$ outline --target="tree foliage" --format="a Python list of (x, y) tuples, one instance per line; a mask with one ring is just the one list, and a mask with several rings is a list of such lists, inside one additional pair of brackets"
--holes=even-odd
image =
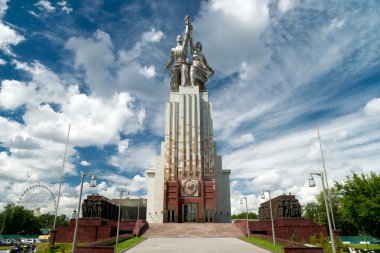
[[(234, 214), (230, 217), (233, 219), (246, 219), (247, 217), (247, 213), (245, 212), (243, 212), (239, 214)], [(248, 214), (248, 219), (257, 219), (258, 217), (256, 213), (250, 212)]]
[[(373, 172), (368, 175), (363, 174), (359, 175), (354, 172), (351, 176), (347, 176), (345, 180), (341, 182), (336, 182), (333, 188), (330, 189), (331, 195), (333, 212), (336, 228), (341, 230), (343, 234), (347, 235), (368, 234), (375, 236), (380, 237), (380, 176)], [(304, 218), (312, 219), (315, 224), (322, 225), (327, 225), (327, 217), (323, 192), (317, 195), (316, 200), (308, 203), (303, 207), (304, 211)]]
[(380, 176), (373, 172), (368, 175), (363, 174), (359, 175), (353, 172), (352, 176), (347, 176), (345, 180), (341, 183), (336, 183), (336, 187), (341, 197), (341, 203), (342, 209), (341, 214), (343, 219), (348, 223), (356, 227), (360, 231), (373, 236), (380, 237)]
[[(3, 229), (2, 234), (19, 234), (23, 235), (32, 234), (40, 234), (42, 229), (47, 228), (51, 228), (53, 224), (54, 219), (54, 215), (48, 214), (43, 214), (39, 216), (35, 216), (33, 211), (25, 209), (23, 206), (16, 206), (13, 204), (9, 204), (5, 206), (5, 210), (0, 213), (0, 226), (4, 225)], [(66, 215), (62, 215), (57, 217), (57, 225), (62, 225), (67, 224), (67, 219)]]

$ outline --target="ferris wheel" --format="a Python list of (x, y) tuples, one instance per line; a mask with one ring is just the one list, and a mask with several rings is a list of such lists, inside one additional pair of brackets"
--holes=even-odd
[(35, 184), (30, 186), (22, 193), (17, 202), (17, 206), (22, 206), (26, 209), (34, 211), (35, 215), (38, 216), (42, 214), (54, 214), (56, 206), (56, 200), (55, 196), (49, 187), (41, 184)]

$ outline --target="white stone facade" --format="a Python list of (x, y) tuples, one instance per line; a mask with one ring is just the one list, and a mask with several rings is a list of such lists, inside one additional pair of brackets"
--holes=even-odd
[(230, 222), (231, 209), (230, 204), (229, 170), (222, 170), (222, 161), (221, 157), (216, 155), (215, 143), (213, 140), (213, 127), (211, 115), (211, 105), (208, 101), (208, 92), (199, 92), (199, 86), (189, 86), (185, 87), (181, 86), (178, 92), (170, 92), (170, 100), (166, 105), (165, 132), (165, 141), (161, 143), (161, 156), (156, 158), (156, 166), (155, 170), (147, 171), (148, 185), (147, 221), (150, 223), (161, 223), (165, 220), (163, 215), (165, 211), (164, 200), (165, 182), (172, 182), (186, 178), (202, 180), (215, 180), (216, 194), (216, 214), (215, 218), (217, 222)]

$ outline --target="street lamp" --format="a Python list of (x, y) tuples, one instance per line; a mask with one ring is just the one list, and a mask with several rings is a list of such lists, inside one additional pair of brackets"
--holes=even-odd
[(333, 233), (331, 223), (328, 205), (327, 202), (326, 192), (323, 173), (310, 173), (309, 178), (309, 187), (315, 187), (315, 182), (313, 176), (314, 175), (321, 177), (324, 198), (326, 211), (328, 222), (329, 231), (330, 237), (333, 253), (336, 253), (336, 251)]
[(122, 195), (125, 191), (128, 195), (130, 193), (127, 191), (121, 190), (120, 193), (119, 203), (118, 210), (118, 216), (117, 231), (116, 242), (115, 249), (115, 253), (118, 245), (119, 237), (120, 222), (120, 218), (121, 202)]
[(4, 216), (2, 226), (0, 235), (3, 235), (4, 227), (5, 227), (5, 223), (7, 215), (7, 211), (4, 207)]
[(269, 196), (270, 212), (271, 217), (272, 231), (273, 245), (276, 246), (275, 237), (274, 223), (273, 216), (272, 206), (271, 199), (271, 195), (270, 190), (263, 190), (261, 195), (261, 199), (265, 199), (265, 192), (268, 192)]
[(95, 173), (87, 173), (81, 172), (81, 185), (80, 190), (79, 199), (76, 218), (75, 228), (74, 232), (72, 249), (72, 253), (74, 253), (76, 252), (76, 248), (77, 238), (79, 218), (81, 206), (81, 201), (83, 188), (84, 178), (87, 176), (92, 176), (91, 179), (90, 187), (96, 187), (96, 182)]
[(248, 218), (248, 210), (247, 201), (247, 197), (241, 197), (240, 202), (240, 204), (243, 204), (243, 199), (245, 200), (246, 208), (246, 216), (247, 232), (247, 237), (250, 237), (249, 225)]

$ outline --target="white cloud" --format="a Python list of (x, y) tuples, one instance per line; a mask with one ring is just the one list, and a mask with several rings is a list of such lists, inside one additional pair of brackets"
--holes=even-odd
[(363, 110), (364, 110), (365, 114), (370, 115), (380, 115), (380, 98), (375, 98), (371, 100), (366, 104), (366, 105)]
[[(218, 75), (227, 76), (235, 72), (240, 72), (240, 66), (245, 62), (249, 67), (251, 75), (255, 76), (259, 71), (263, 67), (268, 63), (271, 53), (264, 45), (260, 38), (262, 32), (267, 28), (270, 23), (267, 1), (230, 1), (226, 0), (220, 1), (213, 0), (202, 4), (200, 12), (194, 22), (193, 26), (194, 40), (200, 40), (203, 45), (203, 51), (211, 67), (217, 70)], [(217, 42), (223, 41), (222, 44)]]
[(119, 145), (119, 153), (114, 155), (110, 157), (109, 162), (110, 164), (115, 166), (125, 171), (129, 171), (133, 170), (137, 171), (139, 169), (146, 169), (154, 165), (154, 159), (157, 154), (157, 148), (148, 144), (140, 145), (135, 145), (128, 143), (128, 148), (125, 147), (125, 141), (121, 141)]
[(335, 32), (340, 29), (342, 29), (346, 22), (345, 23), (345, 18), (340, 19), (336, 19), (336, 18), (332, 20), (328, 26), (323, 28), (322, 31), (322, 33), (326, 34), (330, 34)]
[(82, 160), (80, 163), (81, 165), (87, 167), (91, 165), (92, 164), (85, 160)]
[(112, 80), (110, 72), (110, 67), (114, 64), (113, 47), (110, 36), (106, 33), (98, 29), (91, 38), (75, 37), (69, 39), (64, 47), (71, 50), (75, 53), (75, 64), (76, 68), (82, 67), (85, 72), (86, 83), (89, 84), (93, 93), (98, 96), (105, 94), (113, 96), (114, 90), (109, 88)]
[(116, 194), (112, 196), (109, 195), (110, 198), (116, 198), (113, 196), (119, 196), (119, 191), (117, 194), (116, 192), (121, 190), (125, 190), (129, 191), (129, 195), (131, 196), (139, 191), (146, 189), (146, 177), (144, 177), (139, 175), (135, 175), (132, 179), (115, 174), (107, 174), (102, 176), (102, 178), (106, 179), (109, 185), (111, 185), (115, 191)]
[(158, 31), (154, 28), (151, 28), (151, 30), (143, 33), (141, 36), (141, 41), (142, 45), (143, 45), (149, 42), (154, 43), (156, 43), (160, 41), (164, 36), (163, 32), (159, 30)]
[(145, 67), (139, 68), (139, 73), (148, 78), (151, 78), (155, 76), (155, 67), (153, 66), (148, 66), (150, 67), (143, 66)]
[(249, 144), (255, 141), (255, 140), (254, 136), (250, 133), (246, 133), (235, 139), (233, 139), (230, 141), (233, 146), (238, 147), (248, 144)]
[[(75, 67), (78, 69), (83, 69), (86, 83), (90, 88), (92, 93), (100, 97), (111, 97), (115, 92), (119, 92), (127, 90), (135, 96), (147, 101), (162, 100), (165, 91), (156, 87), (162, 83), (154, 78), (156, 74), (154, 65), (145, 66), (138, 61), (141, 53), (141, 49), (149, 44), (158, 42), (163, 37), (163, 33), (152, 28), (151, 31), (143, 33), (140, 41), (137, 41), (130, 51), (119, 50), (116, 58), (114, 47), (110, 35), (100, 30), (96, 31), (93, 36), (88, 38), (78, 37), (73, 37), (68, 40), (65, 47), (73, 52), (75, 57)], [(99, 58), (99, 55), (104, 56)]]
[(35, 94), (35, 88), (36, 88), (33, 84), (29, 86), (15, 80), (5, 80), (1, 82), (0, 95), (0, 109), (1, 107), (5, 109), (12, 110), (28, 102)]
[(295, 0), (280, 0), (278, 3), (278, 7), (280, 11), (284, 13), (294, 8), (295, 6)]
[(69, 7), (67, 1), (63, 1), (65, 0), (58, 2), (58, 4), (61, 8), (61, 10), (67, 14), (70, 14), (73, 10), (73, 9)]
[(55, 6), (54, 8), (48, 0), (41, 0), (34, 5), (36, 6), (42, 10), (46, 10), (48, 12), (54, 12), (55, 10)]
[(0, 17), (1, 19), (4, 15), (8, 7), (7, 4), (8, 0), (4, 0), (0, 1)]
[(119, 142), (118, 145), (118, 152), (121, 154), (125, 153), (125, 152), (128, 148), (129, 144), (129, 140), (123, 140)]
[[(303, 129), (287, 135), (259, 141), (224, 155), (223, 159), (224, 166), (232, 169), (232, 181), (239, 179), (239, 184), (233, 185), (235, 191), (240, 192), (249, 190), (267, 188), (275, 190), (273, 195), (285, 192), (293, 192), (303, 205), (314, 198), (316, 193), (320, 192), (321, 187), (310, 189), (306, 185), (309, 172), (319, 172), (322, 168), (322, 162), (318, 138), (316, 129)], [(328, 177), (330, 185), (346, 176), (349, 171), (357, 171), (359, 168), (361, 172), (378, 171), (377, 166), (380, 162), (380, 158), (377, 155), (380, 145), (380, 132), (378, 128), (380, 117), (369, 117), (360, 110), (352, 114), (335, 119), (323, 125), (320, 130)], [(364, 108), (371, 107), (377, 99), (371, 99)], [(244, 179), (246, 183), (240, 183)]]
[[(3, 147), (8, 148), (10, 152), (0, 152), (0, 177), (16, 182), (24, 181), (29, 182), (49, 181), (59, 178), (69, 121), (72, 124), (67, 157), (75, 154), (74, 146), (84, 147), (90, 145), (102, 146), (106, 144), (118, 144), (121, 132), (126, 135), (140, 131), (143, 127), (145, 119), (145, 109), (134, 105), (134, 99), (126, 92), (116, 93), (112, 98), (102, 98), (81, 94), (75, 85), (65, 86), (57, 75), (41, 64), (37, 62), (30, 64), (14, 61), (16, 68), (27, 72), (33, 77), (30, 82), (23, 82), (12, 80), (3, 80), (0, 95), (0, 106), (10, 111), (24, 104), (26, 110), (22, 116), (23, 124), (0, 116), (0, 138)], [(75, 169), (69, 158), (65, 170), (65, 174), (75, 174)], [(50, 103), (55, 103), (57, 108), (53, 107)], [(82, 165), (89, 165), (83, 160)]]
[(120, 51), (119, 54), (120, 60), (124, 62), (129, 62), (139, 57), (141, 53), (141, 50), (149, 43), (156, 43), (160, 41), (164, 36), (163, 32), (154, 28), (151, 28), (151, 30), (147, 32), (144, 32), (141, 36), (141, 40), (137, 41), (133, 47), (133, 48), (128, 51)]
[(17, 32), (8, 26), (2, 23), (1, 19), (0, 21), (0, 49), (4, 51), (4, 52), (8, 54), (13, 55), (12, 51), (11, 50), (11, 46), (17, 45), (18, 44), (25, 39), (22, 35), (17, 34)]
[(6, 61), (0, 58), (0, 65), (5, 65), (6, 63)]

